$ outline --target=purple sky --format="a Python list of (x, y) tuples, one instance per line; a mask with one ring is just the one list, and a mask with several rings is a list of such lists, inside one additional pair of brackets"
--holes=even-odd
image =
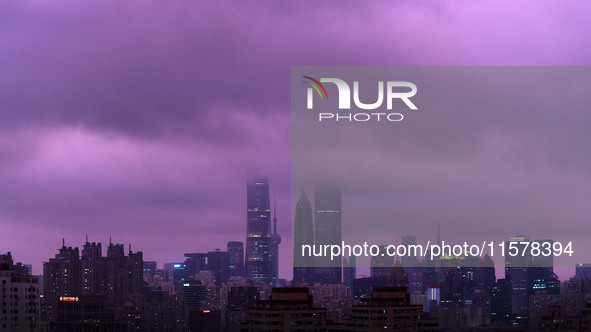
[(589, 65), (591, 61), (589, 2), (575, 1), (494, 1), (414, 2), (303, 1), (293, 2), (259, 1), (238, 2), (218, 1), (120, 2), (14, 1), (0, 4), (0, 252), (12, 251), (17, 260), (33, 264), (35, 273), (40, 273), (40, 262), (53, 256), (65, 236), (67, 245), (81, 246), (87, 233), (91, 241), (132, 243), (134, 250), (143, 250), (145, 259), (160, 263), (183, 259), (182, 253), (223, 248), (228, 240), (245, 240), (245, 188), (247, 167), (255, 167), (270, 176), (271, 195), (277, 197), (279, 229), (283, 236), (281, 276), (291, 278), (289, 255), (290, 203), (290, 66), (303, 65), (377, 65)]

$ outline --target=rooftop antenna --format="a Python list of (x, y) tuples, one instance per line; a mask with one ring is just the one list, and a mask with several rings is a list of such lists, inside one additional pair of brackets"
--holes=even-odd
[(277, 234), (277, 225), (276, 208), (276, 197), (274, 197), (274, 211), (273, 224), (274, 228), (273, 233), (276, 234)]

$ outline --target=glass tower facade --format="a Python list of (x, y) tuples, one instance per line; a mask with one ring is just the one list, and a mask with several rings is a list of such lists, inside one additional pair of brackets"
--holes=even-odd
[(270, 207), (268, 177), (256, 176), (248, 179), (247, 184), (247, 227), (246, 250), (246, 274), (247, 278), (255, 281), (273, 282), (273, 273), (272, 258), (270, 254), (271, 236), (271, 228)]
[(302, 256), (302, 245), (314, 245), (314, 231), (313, 212), (312, 205), (305, 193), (302, 193), (295, 207), (295, 217), (292, 230), (293, 254), (293, 281), (311, 283), (312, 281), (315, 263), (314, 262), (313, 257), (306, 257)]
[[(341, 245), (341, 193), (340, 189), (332, 185), (324, 184), (317, 184), (315, 187), (315, 219), (315, 242), (316, 246), (333, 245)], [(315, 281), (328, 284), (341, 283), (342, 279), (342, 262), (338, 259), (332, 260), (327, 256), (322, 257), (318, 257), (315, 274)]]

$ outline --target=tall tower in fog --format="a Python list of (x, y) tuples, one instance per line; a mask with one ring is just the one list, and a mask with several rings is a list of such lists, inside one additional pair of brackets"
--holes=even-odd
[(305, 193), (302, 193), (295, 207), (295, 216), (292, 233), (293, 253), (293, 280), (301, 282), (311, 282), (312, 274), (314, 263), (311, 258), (302, 257), (301, 252), (302, 245), (314, 245), (314, 230), (312, 205)]
[[(342, 237), (341, 232), (341, 191), (337, 187), (330, 185), (321, 185), (317, 184), (315, 187), (314, 205), (315, 211), (315, 243), (317, 247), (322, 245), (340, 245)], [(317, 261), (316, 280), (322, 283), (341, 283), (342, 277), (342, 263), (340, 259), (330, 260), (330, 257), (320, 257)]]
[(273, 269), (272, 254), (270, 253), (271, 239), (271, 228), (270, 207), (268, 177), (255, 176), (247, 180), (247, 227), (245, 260), (246, 270), (246, 277), (255, 281), (273, 282)]

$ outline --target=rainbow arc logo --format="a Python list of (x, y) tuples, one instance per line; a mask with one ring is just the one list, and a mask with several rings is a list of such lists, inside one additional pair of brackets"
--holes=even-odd
[[(303, 81), (303, 83), (305, 83), (309, 85), (316, 90), (321, 99), (323, 101), (325, 96), (327, 101), (328, 100), (328, 96), (326, 91), (323, 85), (317, 80), (311, 77), (307, 76), (301, 76), (316, 83), (316, 85), (308, 81)], [(321, 88), (324, 93), (324, 97), (320, 90)]]

